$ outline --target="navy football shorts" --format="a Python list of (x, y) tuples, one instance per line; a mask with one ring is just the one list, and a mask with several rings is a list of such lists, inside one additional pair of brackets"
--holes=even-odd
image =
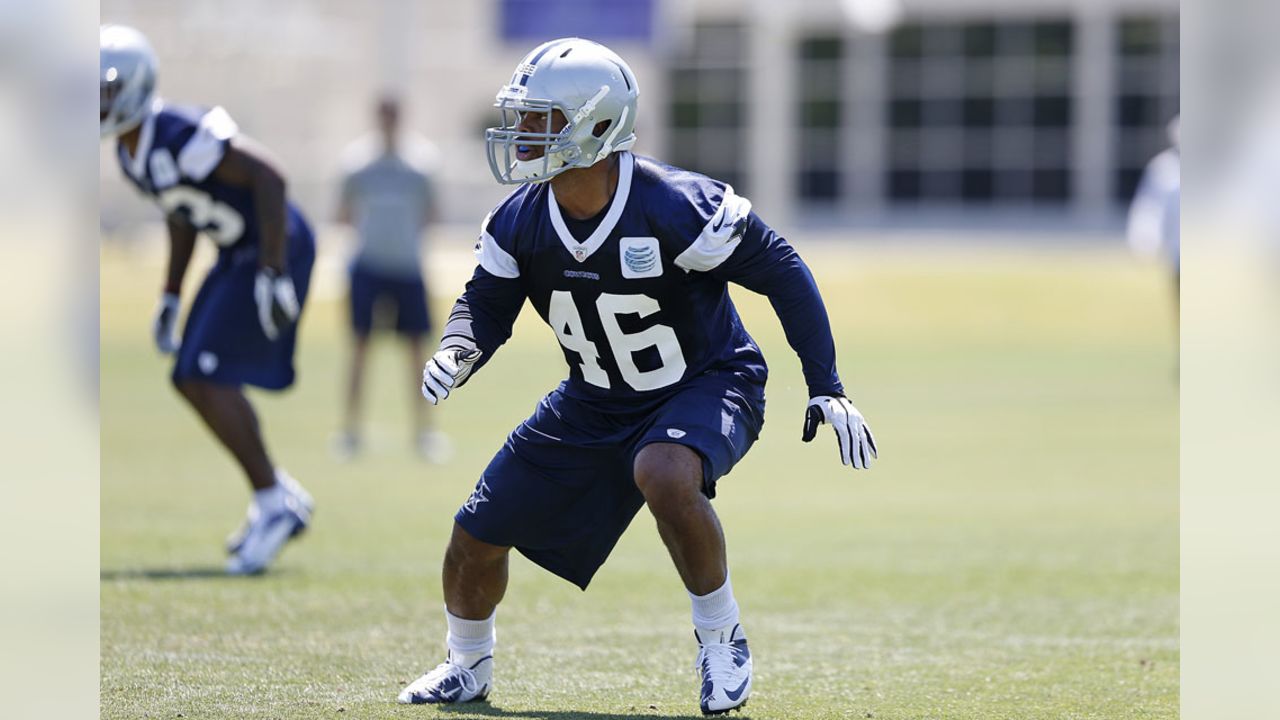
[(469, 534), (486, 543), (514, 547), (538, 565), (585, 589), (645, 501), (633, 480), (633, 460), (640, 449), (653, 442), (677, 443), (692, 448), (703, 458), (703, 493), (714, 498), (717, 480), (728, 473), (754, 443), (763, 425), (764, 384), (727, 371), (710, 371), (688, 381), (663, 403), (648, 412), (622, 415), (598, 412), (585, 402), (565, 396), (559, 388), (542, 399), (531, 417), (516, 428), (485, 470), (472, 493), (454, 518)]
[(363, 337), (368, 336), (375, 327), (375, 309), (388, 308), (395, 310), (394, 328), (398, 334), (408, 336), (424, 336), (430, 334), (431, 328), (425, 284), (420, 276), (394, 276), (368, 269), (357, 264), (352, 267), (350, 275), (350, 316), (352, 328), (357, 335)]
[[(259, 264), (259, 249), (255, 246), (224, 250), (205, 279), (189, 311), (172, 375), (173, 381), (200, 380), (229, 385), (247, 384), (276, 391), (289, 387), (295, 379), (293, 356), (296, 342), (297, 324), (287, 329), (273, 342), (267, 338), (260, 325), (254, 294), (254, 283)], [(300, 305), (305, 303), (315, 252), (314, 238), (309, 227), (297, 215), (290, 215), (287, 272), (292, 278)]]

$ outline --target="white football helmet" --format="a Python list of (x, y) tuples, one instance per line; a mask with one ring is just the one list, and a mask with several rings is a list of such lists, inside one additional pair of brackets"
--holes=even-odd
[(156, 56), (145, 36), (135, 29), (117, 25), (100, 26), (100, 133), (102, 137), (124, 133), (136, 127), (148, 113), (155, 93), (157, 66)]
[[(501, 112), (501, 126), (487, 129), (485, 136), (491, 170), (499, 183), (508, 184), (545, 181), (569, 169), (589, 167), (613, 152), (626, 150), (633, 146), (638, 90), (634, 74), (624, 60), (605, 46), (580, 38), (563, 38), (539, 45), (520, 62), (510, 82), (497, 93), (495, 105)], [(545, 132), (521, 132), (518, 127), (526, 113), (546, 114)], [(560, 110), (568, 122), (560, 132), (551, 132), (552, 112)], [(535, 147), (543, 147), (542, 157), (521, 161), (517, 152)], [(609, 124), (596, 134), (596, 126), (602, 122)]]

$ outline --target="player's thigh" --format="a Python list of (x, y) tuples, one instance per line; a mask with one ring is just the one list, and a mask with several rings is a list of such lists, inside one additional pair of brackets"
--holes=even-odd
[(259, 320), (254, 288), (258, 268), (256, 248), (249, 247), (221, 258), (207, 277), (189, 315), (172, 376), (174, 383), (192, 379), (228, 385), (247, 384), (274, 390), (290, 387), (294, 379), (293, 356), (296, 343), (297, 325), (286, 328), (275, 340), (267, 338)]
[(472, 492), (454, 517), (472, 536), (488, 544), (533, 549), (570, 546), (592, 535), (606, 518), (614, 517), (616, 508), (628, 504), (636, 490), (630, 480), (629, 458), (620, 446), (594, 446), (571, 424), (565, 421), (545, 398), (530, 418), (515, 428), (481, 475)]
[(668, 442), (650, 442), (642, 447), (636, 454), (633, 464), (633, 476), (636, 485), (651, 505), (668, 501), (678, 502), (689, 493), (695, 493), (701, 490), (705, 474), (704, 457), (697, 451), (689, 446)]
[(646, 454), (648, 446), (661, 443), (681, 445), (695, 452), (702, 461), (702, 491), (709, 497), (714, 497), (718, 480), (729, 472), (743, 458), (759, 436), (764, 420), (764, 385), (746, 380), (732, 372), (705, 374), (696, 378), (651, 415), (650, 419), (634, 446), (637, 459)]

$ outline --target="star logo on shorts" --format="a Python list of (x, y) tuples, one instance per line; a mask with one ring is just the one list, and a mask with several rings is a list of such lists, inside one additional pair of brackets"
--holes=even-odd
[(463, 509), (467, 512), (474, 514), (479, 504), (490, 501), (486, 495), (489, 491), (489, 489), (483, 477), (482, 477), (470, 496), (463, 504)]

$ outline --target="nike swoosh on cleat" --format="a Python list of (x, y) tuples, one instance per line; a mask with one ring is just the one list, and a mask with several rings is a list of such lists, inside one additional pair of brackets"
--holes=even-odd
[(728, 699), (732, 701), (737, 701), (742, 695), (751, 679), (749, 678), (744, 680), (742, 684), (735, 690), (725, 690), (725, 694)]

